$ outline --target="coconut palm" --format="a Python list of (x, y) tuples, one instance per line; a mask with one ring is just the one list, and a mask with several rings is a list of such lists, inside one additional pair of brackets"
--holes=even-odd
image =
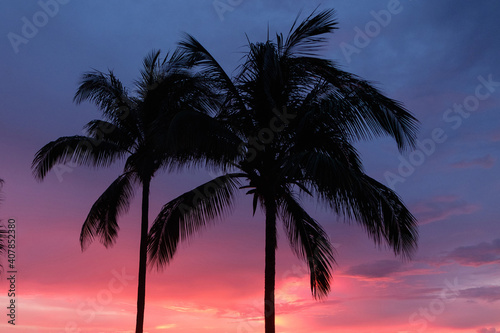
[(319, 57), (318, 50), (326, 44), (326, 35), (336, 29), (333, 9), (319, 12), (314, 12), (300, 23), (296, 20), (285, 39), (282, 34), (276, 35), (276, 39), (258, 43), (249, 43), (247, 53), (236, 77), (230, 78), (210, 53), (194, 38), (188, 35), (181, 44), (189, 58), (200, 72), (211, 79), (213, 84), (225, 98), (217, 118), (245, 143), (239, 146), (243, 156), (231, 165), (234, 169), (178, 197), (165, 205), (151, 227), (149, 246), (150, 261), (161, 268), (170, 261), (180, 241), (187, 238), (219, 217), (230, 208), (240, 187), (253, 197), (253, 213), (259, 206), (265, 214), (265, 283), (264, 300), (265, 333), (275, 332), (275, 256), (277, 245), (277, 221), (281, 220), (293, 252), (307, 263), (310, 274), (310, 288), (315, 299), (326, 296), (330, 289), (331, 269), (334, 262), (333, 249), (326, 232), (305, 209), (299, 198), (304, 195), (313, 197), (329, 207), (335, 214), (360, 223), (377, 244), (387, 243), (396, 254), (409, 258), (417, 245), (416, 221), (395, 192), (365, 174), (360, 157), (353, 145), (356, 141), (381, 136), (393, 137), (400, 150), (414, 147), (417, 121), (400, 103), (385, 96), (367, 81), (341, 70), (331, 61)]
[[(212, 120), (209, 114), (212, 107), (210, 91), (200, 77), (186, 71), (182, 53), (177, 51), (161, 59), (159, 51), (153, 51), (144, 60), (140, 78), (136, 83), (135, 95), (129, 92), (111, 70), (107, 73), (95, 71), (85, 73), (73, 99), (77, 104), (87, 101), (94, 103), (102, 113), (104, 119), (93, 120), (85, 126), (87, 135), (79, 135), (60, 138), (47, 144), (36, 153), (32, 166), (35, 177), (40, 180), (44, 179), (52, 168), (58, 164), (71, 162), (81, 165), (97, 167), (109, 166), (117, 160), (125, 160), (123, 172), (103, 193), (93, 205), (81, 229), (80, 242), (83, 251), (96, 237), (106, 247), (114, 244), (119, 230), (118, 217), (128, 210), (136, 185), (142, 185), (142, 207), (138, 285), (136, 332), (143, 332), (147, 258), (147, 246), (150, 182), (158, 170), (184, 162), (191, 163), (203, 159), (212, 144), (210, 140), (216, 136), (218, 128), (211, 126)], [(186, 128), (188, 126), (196, 130), (200, 141), (195, 143), (196, 136), (181, 142), (172, 129)], [(224, 157), (211, 148), (210, 155), (220, 161), (225, 161)], [(177, 145), (176, 156), (172, 155), (172, 145)], [(231, 147), (229, 143), (217, 151)], [(218, 137), (216, 142), (221, 142), (224, 138)], [(187, 148), (192, 141), (193, 146)]]

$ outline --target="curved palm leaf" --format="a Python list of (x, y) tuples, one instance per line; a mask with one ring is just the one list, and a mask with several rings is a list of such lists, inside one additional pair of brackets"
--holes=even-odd
[(307, 57), (302, 57), (291, 61), (300, 63), (314, 77), (321, 79), (321, 94), (317, 95), (317, 91), (312, 91), (316, 97), (309, 96), (308, 100), (312, 102), (302, 106), (306, 108), (314, 107), (327, 115), (323, 120), (329, 124), (334, 124), (347, 133), (351, 134), (354, 139), (368, 139), (374, 136), (388, 135), (394, 138), (400, 150), (415, 148), (416, 138), (416, 131), (418, 123), (415, 117), (404, 108), (401, 103), (385, 96), (369, 82), (361, 79), (352, 74), (337, 69), (332, 62), (327, 60)]
[(333, 32), (333, 30), (337, 29), (337, 23), (334, 18), (335, 12), (333, 9), (322, 11), (316, 14), (313, 12), (296, 27), (300, 12), (291, 28), (288, 36), (284, 44), (283, 54), (286, 56), (295, 55), (313, 55), (326, 43), (326, 38), (322, 35)]
[[(231, 79), (209, 51), (197, 40), (192, 36), (188, 34), (185, 34), (185, 38), (179, 44), (190, 64), (199, 68), (202, 75), (206, 75), (209, 79), (218, 89), (227, 94), (225, 97), (226, 103), (232, 99), (235, 99), (238, 106), (241, 110), (245, 108), (243, 101), (237, 88)], [(231, 108), (225, 108), (221, 110), (221, 115), (226, 115), (230, 112)]]
[(150, 258), (150, 262), (158, 268), (162, 267), (171, 260), (176, 251), (179, 241), (186, 239), (199, 230), (205, 227), (216, 218), (221, 217), (226, 210), (232, 207), (235, 194), (239, 186), (239, 182), (237, 178), (244, 176), (244, 174), (229, 174), (218, 177), (203, 184), (190, 191), (183, 194), (164, 205), (161, 211), (154, 221), (149, 233), (148, 250)]
[(112, 71), (105, 73), (96, 70), (89, 72), (83, 74), (78, 88), (73, 99), (77, 104), (88, 101), (96, 105), (102, 111), (105, 118), (109, 120), (114, 124), (126, 129), (134, 137), (140, 136), (137, 124), (140, 123), (140, 118), (134, 111), (137, 106), (137, 99), (129, 96), (129, 92), (123, 86), (120, 80), (116, 77)]
[(376, 243), (380, 244), (385, 241), (390, 245), (396, 254), (400, 254), (405, 258), (410, 258), (416, 247), (418, 236), (416, 220), (400, 199), (395, 192), (361, 172), (346, 164), (322, 153), (314, 152), (308, 156), (306, 161), (302, 163), (304, 174), (304, 183), (318, 193), (320, 198), (337, 213), (362, 224)]
[(406, 259), (411, 259), (417, 247), (418, 236), (417, 221), (395, 192), (391, 189), (366, 175), (362, 179), (362, 188), (374, 199), (363, 201), (358, 209), (364, 212), (369, 212), (365, 218), (361, 220), (364, 226), (369, 230), (377, 230), (377, 234), (371, 235), (378, 240), (378, 234), (382, 235), (386, 243), (391, 246), (395, 253), (401, 255)]
[(174, 73), (179, 72), (184, 72), (186, 67), (189, 65), (180, 48), (171, 53), (167, 52), (163, 59), (160, 58), (161, 52), (160, 50), (153, 50), (143, 59), (143, 67), (140, 72), (141, 76), (141, 80), (136, 80), (135, 84), (139, 95), (143, 100), (150, 90), (153, 90), (161, 84), (166, 79)]
[(315, 298), (321, 298), (326, 296), (330, 289), (331, 271), (332, 265), (335, 261), (333, 255), (333, 250), (327, 235), (320, 225), (311, 217), (307, 213), (301, 206), (290, 194), (286, 194), (281, 203), (279, 212), (289, 239), (290, 243), (292, 249), (298, 257), (306, 261), (309, 267), (311, 292)]
[(119, 228), (117, 221), (118, 216), (124, 213), (128, 210), (131, 200), (134, 194), (134, 186), (135, 178), (134, 174), (129, 172), (121, 175), (108, 187), (92, 206), (88, 215), (82, 227), (80, 238), (80, 243), (83, 250), (93, 241), (95, 237), (99, 237), (102, 244), (106, 247), (114, 244)]
[(126, 151), (121, 147), (113, 143), (83, 136), (73, 136), (69, 137), (62, 137), (45, 145), (36, 154), (32, 164), (33, 175), (39, 180), (42, 180), (55, 164), (73, 162), (80, 165), (95, 166), (108, 166), (114, 162), (118, 158), (122, 157)]
[(128, 96), (128, 92), (124, 87), (120, 80), (116, 77), (112, 71), (105, 73), (95, 70), (95, 71), (84, 73), (79, 86), (73, 99), (78, 105), (84, 101), (89, 101), (95, 104), (104, 114), (112, 119), (123, 116), (123, 108), (130, 110), (133, 102)]

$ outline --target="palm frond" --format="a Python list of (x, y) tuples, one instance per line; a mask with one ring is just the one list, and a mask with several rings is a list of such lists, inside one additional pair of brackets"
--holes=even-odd
[(307, 262), (310, 273), (310, 284), (312, 295), (316, 298), (321, 298), (326, 296), (330, 289), (330, 285), (332, 265), (335, 263), (332, 246), (327, 235), (320, 225), (311, 217), (307, 213), (295, 199), (289, 193), (283, 197), (279, 212), (284, 224), (285, 229), (292, 249), (297, 256)]
[(418, 239), (418, 224), (416, 219), (411, 213), (394, 191), (377, 181), (365, 175), (362, 179), (361, 190), (366, 192), (364, 196), (351, 207), (357, 210), (355, 214), (359, 222), (365, 227), (372, 237), (377, 242), (382, 238), (392, 248), (395, 254), (400, 255), (405, 259), (410, 259), (417, 249)]
[(232, 86), (232, 81), (226, 73), (221, 66), (204, 46), (195, 38), (189, 34), (185, 34), (184, 39), (179, 42), (179, 47), (184, 51), (187, 58), (192, 66), (198, 66), (201, 68), (201, 72), (209, 74), (216, 81), (222, 84), (227, 85), (227, 87)]
[(411, 149), (415, 148), (418, 126), (418, 122), (414, 116), (406, 110), (400, 102), (387, 97), (367, 81), (359, 81), (352, 91), (351, 97), (345, 99), (350, 110), (359, 113), (370, 129), (373, 133), (378, 134), (380, 128), (384, 135), (388, 135), (394, 138), (400, 150)]
[(123, 148), (113, 143), (83, 136), (73, 136), (69, 137), (62, 137), (47, 144), (36, 153), (32, 165), (32, 170), (35, 177), (41, 181), (46, 175), (55, 165), (73, 162), (79, 165), (96, 166), (108, 166), (118, 158), (122, 157), (125, 152)]
[(119, 227), (117, 221), (118, 216), (124, 213), (128, 210), (131, 200), (134, 194), (134, 185), (135, 177), (133, 173), (124, 173), (115, 180), (103, 193), (92, 206), (82, 228), (80, 236), (80, 244), (83, 251), (97, 236), (105, 247), (113, 245), (115, 241)]
[(160, 58), (161, 52), (160, 50), (152, 50), (143, 60), (143, 67), (140, 72), (141, 74), (141, 79), (136, 81), (135, 82), (138, 94), (143, 98), (147, 95), (148, 91), (153, 90), (165, 80), (169, 76), (177, 72), (183, 72), (188, 65), (187, 61), (180, 49), (176, 49), (172, 52), (167, 52), (163, 59)]
[(294, 60), (306, 69), (310, 75), (320, 77), (329, 85), (327, 91), (325, 85), (315, 97), (309, 96), (310, 103), (305, 107), (316, 107), (328, 116), (323, 120), (328, 124), (334, 124), (343, 131), (352, 135), (353, 139), (369, 139), (374, 136), (380, 136), (387, 135), (395, 139), (400, 150), (411, 149), (415, 147), (418, 125), (417, 119), (399, 102), (385, 96), (371, 83), (356, 76), (340, 70), (331, 61), (307, 57)]
[(238, 177), (243, 176), (240, 174), (228, 174), (216, 178), (201, 185), (190, 191), (183, 194), (164, 205), (161, 211), (154, 221), (149, 233), (148, 250), (151, 263), (160, 268), (169, 263), (176, 251), (179, 242), (190, 237), (196, 232), (205, 227), (215, 219), (222, 216), (231, 206), (234, 200), (235, 194), (239, 186)]
[(127, 117), (134, 105), (134, 101), (129, 96), (128, 92), (124, 87), (119, 79), (115, 76), (113, 72), (105, 73), (96, 70), (94, 71), (84, 73), (79, 86), (73, 100), (78, 104), (82, 103), (84, 101), (88, 101), (93, 103), (102, 111), (104, 115), (110, 119), (122, 119)]
[(359, 156), (355, 149), (349, 142), (339, 139), (337, 140), (327, 136), (309, 134), (305, 133), (299, 133), (302, 140), (291, 146), (281, 169), (280, 177), (297, 182), (307, 189), (308, 193), (315, 193), (320, 194), (320, 199), (324, 199), (328, 202), (328, 198), (322, 197), (322, 193), (326, 193), (332, 190), (336, 186), (347, 186), (354, 173), (358, 174), (362, 174), (363, 170), (363, 166)]
[(97, 140), (100, 142), (105, 141), (111, 142), (125, 149), (131, 148), (134, 144), (133, 134), (126, 129), (116, 125), (110, 122), (102, 120), (91, 120), (84, 128), (86, 131), (88, 136)]
[(306, 183), (318, 194), (320, 199), (329, 206), (338, 214), (361, 224), (378, 245), (385, 243), (391, 247), (396, 255), (400, 255), (405, 259), (409, 258), (416, 249), (418, 236), (416, 220), (395, 192), (361, 172), (322, 154), (310, 158), (309, 162), (303, 164)]
[(143, 68), (141, 71), (142, 80), (146, 85), (150, 85), (156, 82), (156, 78), (155, 75), (158, 71), (159, 67), (161, 66), (159, 56), (160, 58), (161, 50), (152, 50), (143, 60)]
[(220, 90), (221, 93), (227, 93), (226, 100), (234, 99), (241, 110), (245, 109), (245, 107), (238, 90), (231, 79), (209, 51), (197, 40), (193, 36), (186, 34), (184, 39), (179, 43), (179, 47), (183, 50), (187, 60), (193, 66), (199, 67), (199, 70), (201, 74), (209, 78), (216, 88)]
[(285, 56), (300, 55), (314, 56), (319, 49), (324, 46), (326, 39), (325, 34), (330, 33), (337, 28), (337, 22), (334, 18), (336, 12), (332, 9), (324, 10), (318, 13), (313, 12), (296, 27), (298, 19), (298, 15), (292, 26), (284, 44), (283, 53)]

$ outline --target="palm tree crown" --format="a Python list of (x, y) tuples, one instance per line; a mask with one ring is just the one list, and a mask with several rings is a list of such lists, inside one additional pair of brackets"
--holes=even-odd
[[(240, 171), (225, 174), (182, 195), (166, 204), (154, 222), (150, 232), (149, 250), (151, 261), (160, 267), (169, 262), (179, 242), (205, 226), (231, 206), (239, 188), (247, 189), (247, 193), (253, 196), (253, 210), (260, 206), (266, 215), (265, 320), (266, 333), (274, 332), (274, 309), (276, 221), (281, 220), (293, 251), (308, 264), (312, 295), (317, 298), (326, 296), (330, 289), (331, 269), (334, 259), (332, 246), (323, 228), (306, 211), (300, 201), (301, 194), (312, 196), (327, 205), (336, 213), (361, 224), (377, 244), (386, 243), (399, 255), (410, 257), (417, 244), (416, 221), (394, 191), (366, 175), (360, 158), (353, 144), (357, 141), (380, 136), (389, 136), (394, 138), (400, 150), (415, 147), (417, 121), (400, 103), (385, 96), (367, 81), (339, 69), (332, 61), (320, 58), (316, 52), (327, 43), (325, 35), (337, 28), (333, 10), (326, 10), (314, 13), (299, 23), (296, 19), (286, 39), (279, 33), (275, 39), (260, 43), (249, 43), (249, 48), (237, 75), (231, 79), (209, 52), (194, 38), (188, 35), (181, 45), (189, 59), (204, 76), (208, 78), (223, 97), (217, 118), (230, 133), (239, 137), (241, 157), (229, 165)], [(194, 196), (205, 188), (211, 188), (201, 199)]]

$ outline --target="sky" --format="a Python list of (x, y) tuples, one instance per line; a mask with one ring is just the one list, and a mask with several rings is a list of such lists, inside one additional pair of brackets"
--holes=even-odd
[[(35, 152), (47, 143), (61, 136), (81, 134), (84, 123), (100, 117), (94, 105), (72, 103), (81, 75), (90, 69), (111, 70), (132, 90), (143, 59), (152, 49), (173, 50), (186, 31), (200, 40), (230, 74), (236, 69), (248, 41), (265, 41), (268, 31), (287, 33), (299, 11), (303, 17), (316, 9), (335, 8), (339, 29), (332, 34), (321, 56), (335, 61), (340, 68), (376, 83), (385, 94), (402, 102), (420, 121), (417, 150), (400, 155), (394, 142), (384, 138), (357, 145), (369, 175), (396, 190), (419, 222), (419, 248), (412, 261), (403, 261), (385, 247), (377, 247), (356, 223), (347, 223), (313, 201), (306, 201), (309, 212), (323, 225), (336, 249), (332, 288), (328, 298), (316, 302), (310, 294), (306, 265), (294, 257), (281, 229), (277, 255), (277, 332), (290, 333), (308, 332), (371, 333), (500, 333), (500, 176), (500, 77), (499, 0), (439, 0), (273, 1), (253, 0), (180, 1), (98, 0), (78, 1), (60, 0), (23, 1), (0, 0), (0, 176), (5, 182), (1, 191), (0, 218), (5, 226), (14, 218), (16, 236), (15, 297), (9, 297), (10, 276), (5, 269), (0, 278), (0, 332), (133, 332), (135, 321), (139, 239), (140, 198), (137, 194), (127, 215), (121, 216), (119, 237), (114, 247), (107, 249), (96, 241), (83, 253), (79, 244), (80, 228), (92, 204), (121, 171), (120, 162), (104, 170), (70, 166), (52, 171), (42, 183), (35, 180), (30, 169)], [(181, 247), (171, 264), (162, 271), (149, 270), (147, 282), (145, 332), (156, 333), (263, 333), (264, 241), (263, 214), (252, 216), (250, 199), (242, 193), (232, 213)], [(164, 203), (215, 176), (204, 169), (193, 169), (178, 173), (157, 175), (152, 184), (150, 218), (154, 218)], [(15, 299), (15, 326), (8, 323), (8, 305)], [(1, 261), (8, 270), (6, 257)]]

